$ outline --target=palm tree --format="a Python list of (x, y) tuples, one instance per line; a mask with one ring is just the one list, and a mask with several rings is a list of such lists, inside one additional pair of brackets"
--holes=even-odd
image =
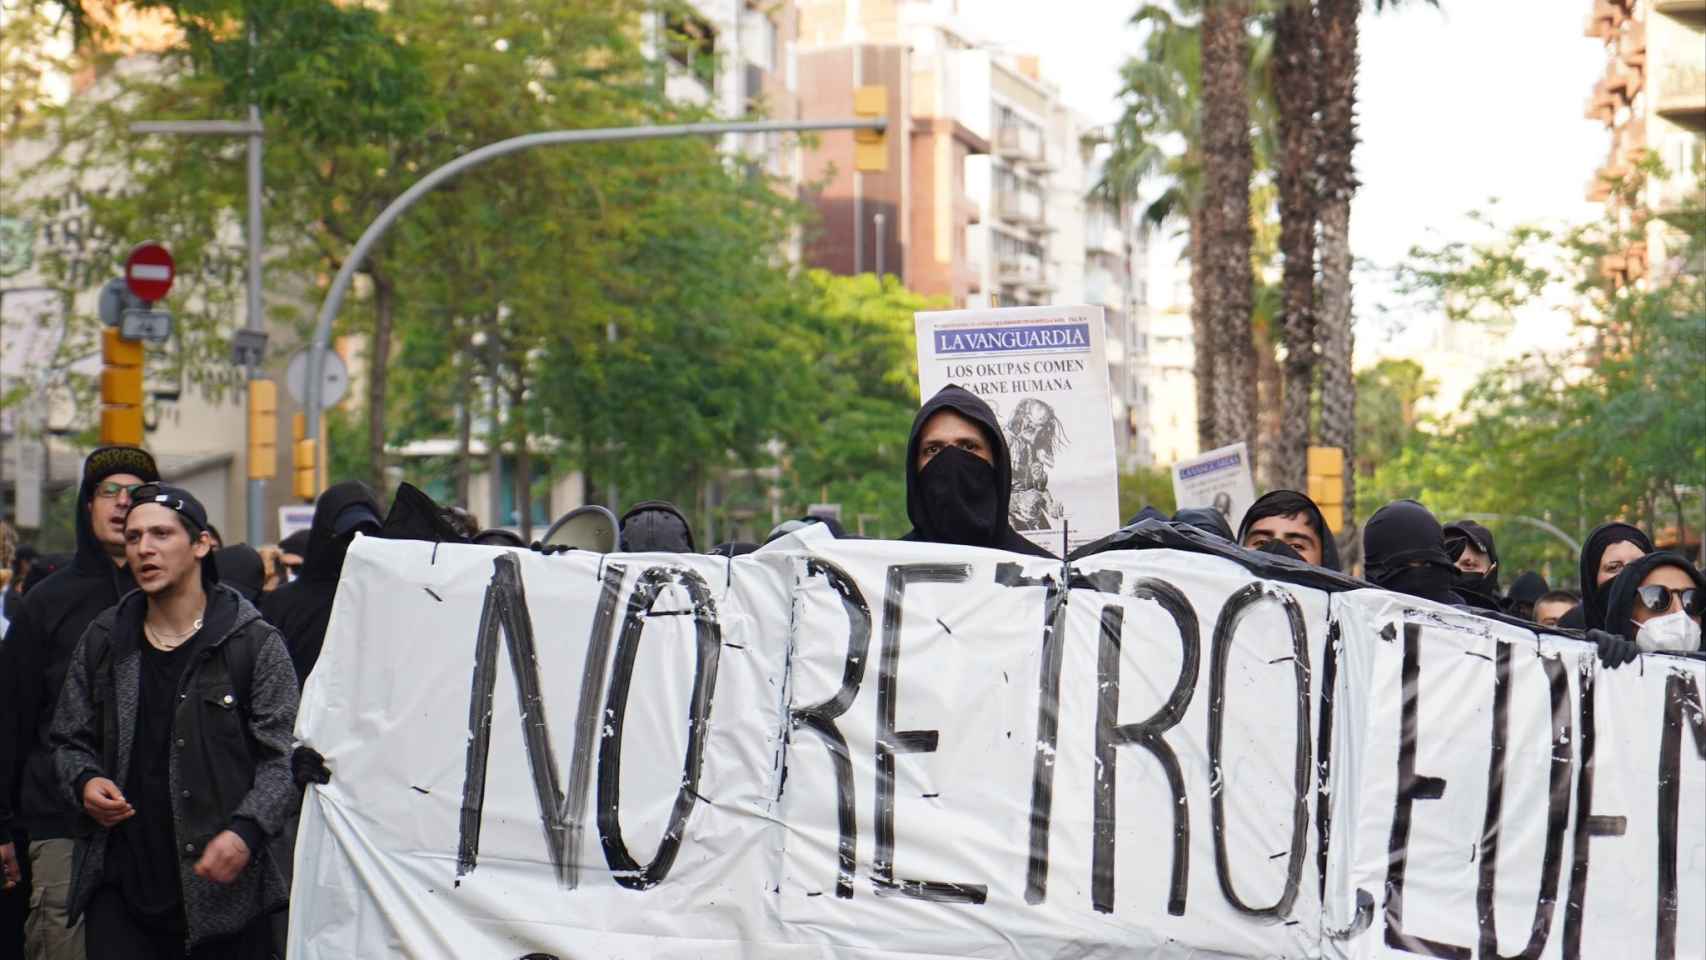
[[(1147, 27), (1142, 54), (1127, 61), (1122, 68), (1123, 115), (1114, 128), (1110, 155), (1094, 192), (1119, 206), (1137, 201), (1141, 184), (1154, 178), (1163, 181), (1161, 193), (1144, 208), (1143, 219), (1154, 228), (1183, 218), (1186, 232), (1186, 256), (1191, 265), (1191, 303), (1198, 442), (1203, 450), (1214, 446), (1215, 379), (1213, 367), (1215, 344), (1206, 316), (1200, 261), (1202, 226), (1202, 168), (1199, 144), (1201, 56), (1200, 26), (1181, 19), (1159, 4), (1145, 4), (1130, 20), (1134, 26)], [(1170, 152), (1170, 143), (1183, 142), (1183, 152)]]
[(1276, 112), (1278, 146), (1275, 178), (1278, 194), (1283, 272), (1282, 341), (1285, 347), (1283, 406), (1271, 474), (1280, 485), (1303, 490), (1311, 425), (1311, 401), (1317, 357), (1317, 331), (1315, 277), (1315, 238), (1320, 212), (1315, 180), (1320, 137), (1316, 114), (1318, 99), (1314, 66), (1317, 29), (1315, 11), (1310, 0), (1291, 0), (1277, 10), (1273, 19), (1273, 50), (1267, 83)]
[(1248, 7), (1246, 0), (1219, 0), (1207, 4), (1202, 16), (1201, 37), (1203, 196), (1199, 262), (1205, 319), (1214, 347), (1214, 446), (1252, 440), (1253, 412), (1249, 388), (1256, 368), (1250, 330), (1253, 285), (1249, 189), (1253, 168), (1250, 126)]

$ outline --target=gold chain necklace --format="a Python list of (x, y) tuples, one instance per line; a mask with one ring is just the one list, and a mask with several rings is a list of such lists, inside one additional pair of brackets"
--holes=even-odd
[(163, 631), (149, 624), (145, 617), (144, 628), (145, 637), (153, 647), (164, 652), (169, 652), (175, 649), (201, 629), (203, 625), (203, 616), (198, 616), (193, 622), (190, 628), (182, 632), (174, 634)]

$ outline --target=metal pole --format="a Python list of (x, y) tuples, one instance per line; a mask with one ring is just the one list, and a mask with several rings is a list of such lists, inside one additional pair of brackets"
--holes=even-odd
[[(264, 330), (262, 279), (263, 218), (262, 209), (262, 160), (263, 138), (258, 105), (250, 104), (249, 119), (252, 130), (248, 137), (248, 153), (247, 302), (246, 328), (257, 333)], [(265, 543), (265, 508), (267, 482), (264, 478), (252, 478), (248, 480), (247, 503), (247, 539), (252, 546)], [(246, 374), (249, 380), (257, 379), (262, 371), (251, 363)], [(277, 426), (275, 422), (272, 427), (276, 434)]]
[(1506, 520), (1528, 524), (1555, 536), (1568, 546), (1573, 553), (1579, 555), (1581, 551), (1580, 544), (1557, 526), (1547, 521), (1523, 515), (1508, 515), (1489, 513), (1467, 513), (1462, 515), (1466, 519), (1478, 521), (1491, 520)]
[(519, 136), (487, 145), (455, 159), (424, 176), (385, 208), (363, 233), (338, 270), (318, 315), (308, 354), (306, 394), (307, 439), (320, 441), (321, 382), (324, 360), (333, 321), (356, 272), (369, 253), (401, 215), (432, 190), (465, 171), (497, 158), (542, 146), (724, 135), (730, 133), (758, 133), (853, 129), (886, 130), (887, 118), (815, 121), (764, 121), (552, 131)]
[(875, 240), (875, 253), (876, 273), (880, 281), (885, 272), (885, 252), (884, 248), (885, 236), (885, 215), (879, 212), (874, 215)]

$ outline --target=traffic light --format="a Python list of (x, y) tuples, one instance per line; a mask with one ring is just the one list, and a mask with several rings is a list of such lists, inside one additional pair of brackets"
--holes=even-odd
[(277, 475), (277, 390), (275, 381), (260, 379), (249, 381), (248, 412), (248, 478), (253, 479), (271, 479)]
[[(888, 160), (887, 130), (857, 129), (854, 133), (854, 167), (856, 171), (877, 173), (888, 172)], [(858, 86), (854, 90), (854, 115), (860, 119), (875, 119), (885, 117), (888, 111), (888, 91), (886, 86), (881, 85)]]
[(142, 446), (144, 432), (142, 412), (143, 348), (141, 342), (123, 339), (116, 328), (107, 327), (102, 330), (101, 412), (100, 431), (101, 444)]
[(305, 415), (299, 411), (293, 418), (293, 436), (294, 440), (293, 457), (293, 495), (305, 501), (314, 501), (319, 491), (319, 472), (317, 468), (316, 441), (306, 437)]
[(1330, 530), (1336, 534), (1342, 530), (1344, 522), (1344, 453), (1342, 448), (1327, 446), (1309, 446), (1307, 453), (1308, 494), (1320, 509)]

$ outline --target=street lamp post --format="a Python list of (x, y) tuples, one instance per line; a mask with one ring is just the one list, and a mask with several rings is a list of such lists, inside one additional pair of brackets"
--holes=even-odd
[[(247, 222), (246, 237), (247, 255), (246, 330), (257, 343), (264, 344), (265, 334), (262, 287), (262, 256), (263, 234), (262, 205), (262, 156), (264, 132), (257, 105), (250, 104), (248, 122), (214, 121), (181, 121), (137, 122), (130, 124), (131, 133), (139, 135), (237, 136), (247, 137)], [(249, 476), (247, 492), (247, 539), (252, 545), (264, 542), (265, 479)], [(260, 378), (260, 357), (251, 352), (245, 365), (246, 379), (253, 380)]]
[(492, 143), (463, 155), (430, 172), (394, 199), (364, 231), (353, 249), (343, 261), (320, 308), (309, 349), (305, 389), (306, 435), (318, 454), (324, 356), (329, 344), (332, 323), (357, 271), (373, 247), (408, 209), (437, 187), (467, 170), (504, 156), (543, 146), (713, 136), (735, 133), (759, 133), (837, 130), (886, 130), (889, 121), (884, 117), (858, 119), (814, 121), (763, 121), (712, 123), (550, 131), (523, 135)]

